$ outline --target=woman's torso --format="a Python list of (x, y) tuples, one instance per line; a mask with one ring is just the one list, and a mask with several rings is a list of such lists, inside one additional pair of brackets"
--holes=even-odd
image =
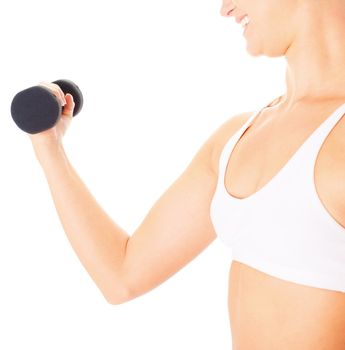
[[(275, 278), (234, 260), (231, 266), (229, 276), (229, 295), (228, 303), (233, 345), (233, 350), (271, 350), (275, 349), (314, 350), (338, 350), (345, 349), (345, 293), (300, 285)], [(279, 105), (266, 108), (255, 118), (252, 126), (244, 132), (233, 149), (225, 175), (225, 185), (228, 192), (235, 197), (246, 198), (264, 187), (292, 156), (307, 137), (314, 130), (344, 101), (345, 97), (340, 101), (326, 101), (311, 105), (301, 105), (284, 114)], [(319, 152), (315, 165), (315, 186), (320, 199), (327, 210), (338, 223), (345, 227), (345, 137), (345, 118), (341, 118), (326, 138)], [(225, 143), (231, 135), (225, 126), (215, 150), (217, 160)], [(238, 129), (244, 124), (251, 114), (250, 112), (239, 122)]]

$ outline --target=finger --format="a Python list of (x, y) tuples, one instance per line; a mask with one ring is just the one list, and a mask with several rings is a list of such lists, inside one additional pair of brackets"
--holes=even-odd
[(62, 106), (65, 104), (64, 98), (62, 98), (62, 95), (57, 87), (57, 86), (55, 83), (54, 85), (50, 83), (44, 82), (40, 82), (42, 83), (38, 84), (46, 88), (52, 93), (56, 96)]
[(57, 97), (60, 102), (60, 103), (63, 107), (66, 103), (65, 97), (63, 92), (60, 87), (56, 84), (52, 83), (42, 82), (38, 85), (40, 85), (47, 88)]
[(65, 94), (64, 93), (60, 87), (60, 86), (54, 83), (51, 83), (52, 87), (55, 88), (56, 91), (58, 91), (59, 95), (61, 98), (63, 102), (63, 106), (64, 105), (67, 103), (65, 98)]
[(66, 101), (66, 104), (63, 109), (63, 113), (61, 113), (65, 116), (73, 118), (73, 113), (75, 105), (75, 103), (72, 95), (68, 93), (65, 97)]
[(58, 95), (58, 96), (62, 102), (62, 106), (64, 106), (66, 103), (65, 97), (64, 93), (60, 87), (60, 86), (54, 83), (50, 83), (49, 85), (53, 91), (57, 93)]

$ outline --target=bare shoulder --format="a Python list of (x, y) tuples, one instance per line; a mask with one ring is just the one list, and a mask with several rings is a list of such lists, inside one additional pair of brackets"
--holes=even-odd
[(254, 112), (255, 111), (248, 111), (250, 112), (245, 112), (237, 114), (233, 116), (228, 119), (217, 129), (213, 135), (212, 160), (212, 168), (216, 174), (218, 172), (218, 164), (220, 155), (226, 143), (232, 135), (234, 135), (243, 125)]

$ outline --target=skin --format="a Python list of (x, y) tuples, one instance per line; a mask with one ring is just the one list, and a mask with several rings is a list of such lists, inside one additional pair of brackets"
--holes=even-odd
[[(289, 349), (304, 350), (309, 349), (324, 350), (342, 350), (345, 345), (345, 293), (301, 285), (276, 278), (233, 259), (229, 273), (229, 292), (228, 296), (229, 316), (234, 350)], [(308, 135), (336, 108), (333, 100), (327, 104), (324, 103), (297, 109), (284, 118), (278, 119), (280, 105), (263, 109), (254, 122), (240, 139), (231, 154), (225, 176), (225, 185), (228, 192), (237, 198), (246, 198), (268, 184), (271, 179), (288, 161)], [(315, 164), (315, 185), (321, 202), (334, 219), (343, 226), (345, 236), (345, 184), (343, 180), (345, 176), (344, 156), (345, 152), (345, 144), (343, 136), (345, 131), (345, 118), (332, 130), (322, 146)], [(243, 124), (252, 113), (247, 113), (232, 120), (237, 120), (237, 126), (229, 122), (218, 139), (214, 159), (218, 158), (225, 143)], [(307, 114), (314, 117), (301, 122), (301, 117)]]
[(221, 16), (236, 17), (248, 14), (250, 22), (245, 35), (247, 46), (247, 51), (251, 56), (285, 57), (287, 62), (286, 79), (286, 93), (284, 98), (283, 105), (287, 110), (291, 108), (300, 101), (310, 101), (328, 98), (340, 97), (344, 96), (345, 78), (345, 70), (340, 68), (344, 65), (345, 55), (345, 48), (343, 44), (345, 35), (345, 2), (341, 0), (323, 0), (319, 1), (309, 0), (264, 0), (260, 1), (246, 0), (236, 0), (237, 8), (232, 1), (224, 0), (221, 9)]
[[(230, 179), (228, 171), (225, 175), (225, 182), (228, 192), (240, 198), (245, 198), (265, 186), (291, 157), (301, 144), (301, 140), (306, 140), (311, 130), (315, 130), (326, 117), (345, 101), (345, 69), (341, 69), (345, 58), (345, 1), (314, 1), (274, 0), (260, 1), (238, 0), (235, 5), (230, 1), (224, 1), (221, 10), (222, 16), (239, 17), (248, 14), (250, 23), (244, 35), (247, 45), (247, 52), (253, 56), (285, 57), (287, 62), (286, 77), (286, 92), (274, 107), (264, 108), (235, 146), (227, 167), (233, 170)], [(233, 349), (293, 349), (297, 350), (314, 349), (331, 349), (340, 350), (345, 348), (345, 293), (299, 285), (275, 278), (234, 260), (229, 275), (229, 315), (232, 329)], [(320, 150), (315, 166), (315, 183), (319, 197), (325, 208), (345, 229), (345, 168), (344, 164), (345, 144), (343, 137), (345, 130), (345, 121), (343, 117), (329, 134)], [(250, 113), (240, 120), (234, 130), (232, 123), (224, 133), (224, 138), (220, 137), (216, 153), (218, 157), (225, 142), (249, 117)], [(266, 164), (263, 159), (271, 159)], [(284, 16), (279, 15), (283, 10)]]
[[(204, 143), (185, 170), (156, 202), (136, 231), (129, 235), (108, 216), (93, 197), (71, 164), (63, 146), (63, 138), (72, 121), (74, 104), (71, 95), (65, 96), (57, 85), (43, 82), (58, 98), (64, 107), (61, 119), (52, 129), (29, 136), (38, 161), (44, 171), (56, 209), (68, 239), (83, 265), (110, 304), (121, 304), (140, 296), (158, 286), (184, 267), (217, 238), (210, 217), (210, 204), (217, 184), (219, 156), (227, 140), (243, 125), (253, 112), (246, 112), (233, 116), (217, 129)], [(251, 56), (285, 57), (287, 62), (286, 77), (286, 92), (281, 99), (261, 111), (237, 143), (229, 160), (225, 180), (226, 190), (238, 198), (245, 198), (266, 185), (289, 159), (311, 132), (317, 128), (326, 117), (345, 101), (345, 69), (341, 69), (345, 60), (345, 2), (341, 0), (237, 0), (236, 4), (225, 0), (221, 8), (221, 16), (240, 17), (248, 13), (250, 22), (244, 35), (247, 45), (247, 51)], [(301, 285), (270, 276), (249, 266), (233, 260), (229, 272), (229, 316), (234, 350), (345, 350), (345, 293)], [(315, 183), (319, 197), (325, 208), (345, 229), (345, 140), (345, 118), (342, 118), (330, 133), (321, 148), (315, 166)]]

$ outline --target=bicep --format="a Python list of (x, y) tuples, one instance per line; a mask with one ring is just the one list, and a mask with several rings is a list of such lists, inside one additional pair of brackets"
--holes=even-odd
[(210, 217), (210, 205), (217, 181), (215, 173), (211, 165), (213, 139), (211, 137), (200, 149), (185, 170), (154, 204), (141, 224), (129, 239), (127, 245), (125, 257), (123, 263), (123, 277), (130, 296), (134, 298), (145, 293), (159, 285), (173, 275), (204, 250), (216, 237)]

